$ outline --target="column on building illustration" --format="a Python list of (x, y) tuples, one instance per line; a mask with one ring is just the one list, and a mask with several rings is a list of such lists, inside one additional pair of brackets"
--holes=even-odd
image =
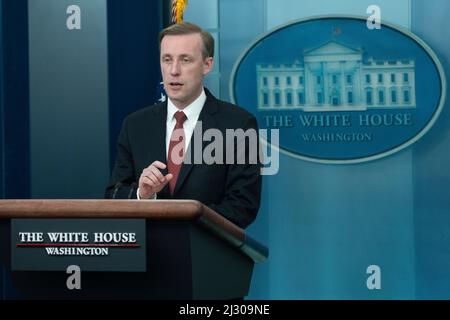
[(322, 74), (321, 79), (322, 77), (323, 83), (323, 105), (325, 106), (329, 106), (330, 104), (330, 94), (328, 77), (327, 62), (325, 61), (321, 61), (323, 62), (320, 62)]
[(354, 86), (354, 90), (353, 94), (354, 96), (354, 100), (353, 104), (361, 106), (364, 105), (362, 98), (362, 87), (363, 89), (362, 82), (362, 57), (361, 55), (361, 60), (357, 61), (356, 64), (356, 68)]
[(305, 97), (305, 79), (304, 68), (301, 68), (299, 71), (297, 78), (298, 83), (298, 87), (296, 88), (297, 100), (297, 106), (302, 107), (305, 105), (306, 98)]
[(314, 89), (313, 89), (315, 85), (314, 80), (315, 82), (315, 78), (311, 69), (311, 64), (305, 61), (305, 87), (306, 105), (308, 106), (317, 104), (316, 103), (316, 98), (314, 95)]
[[(340, 80), (341, 78), (340, 86), (340, 90), (343, 94), (345, 91), (345, 81), (344, 83), (345, 75), (345, 66), (346, 62), (345, 61), (341, 61), (339, 62), (340, 72)], [(343, 99), (342, 103), (345, 104), (345, 99)]]

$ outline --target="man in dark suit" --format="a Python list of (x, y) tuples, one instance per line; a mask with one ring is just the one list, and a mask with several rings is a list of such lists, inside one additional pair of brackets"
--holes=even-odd
[(213, 67), (214, 41), (211, 35), (194, 24), (180, 22), (165, 29), (160, 33), (160, 60), (164, 86), (169, 99), (162, 103), (139, 110), (129, 115), (124, 121), (118, 141), (118, 155), (111, 179), (106, 191), (106, 198), (163, 199), (193, 199), (201, 202), (241, 227), (246, 227), (255, 219), (260, 205), (261, 179), (258, 158), (258, 148), (257, 123), (255, 117), (240, 107), (216, 99), (203, 85), (204, 78)]

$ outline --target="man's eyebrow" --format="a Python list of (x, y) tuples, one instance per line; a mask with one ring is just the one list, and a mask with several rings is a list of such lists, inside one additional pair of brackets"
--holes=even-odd
[[(178, 55), (180, 58), (184, 58), (187, 57), (192, 58), (193, 56), (193, 55), (185, 53), (186, 54), (182, 54)], [(161, 57), (172, 57), (172, 55), (168, 53), (164, 53), (166, 54), (162, 54)]]

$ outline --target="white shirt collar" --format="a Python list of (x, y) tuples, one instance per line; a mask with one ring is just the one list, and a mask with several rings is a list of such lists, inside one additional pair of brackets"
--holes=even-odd
[(167, 121), (169, 122), (174, 121), (174, 114), (179, 111), (183, 111), (187, 117), (187, 121), (192, 120), (196, 122), (199, 116), (204, 104), (206, 100), (206, 95), (204, 90), (203, 88), (201, 93), (192, 103), (181, 110), (176, 107), (173, 103), (170, 98), (168, 98), (167, 109)]

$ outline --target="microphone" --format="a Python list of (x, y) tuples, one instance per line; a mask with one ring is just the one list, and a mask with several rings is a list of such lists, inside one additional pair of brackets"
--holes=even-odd
[(114, 191), (112, 195), (112, 199), (115, 199), (119, 188), (120, 188), (122, 184), (121, 182), (117, 182), (115, 185)]
[(133, 192), (136, 192), (137, 188), (136, 190), (136, 186), (139, 185), (135, 182), (134, 181), (131, 185), (131, 187), (130, 191), (128, 195), (128, 199), (132, 199), (131, 198), (133, 194)]

